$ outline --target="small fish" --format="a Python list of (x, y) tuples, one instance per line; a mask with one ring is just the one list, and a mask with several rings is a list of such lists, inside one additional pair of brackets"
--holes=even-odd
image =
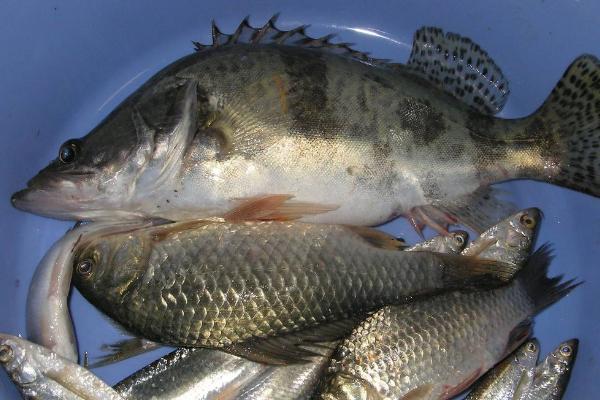
[(29, 339), (36, 343), (44, 346), (63, 357), (75, 362), (78, 360), (78, 351), (68, 305), (68, 296), (71, 286), (73, 255), (74, 246), (83, 238), (95, 233), (104, 234), (150, 225), (145, 222), (125, 222), (123, 223), (105, 224), (101, 223), (78, 225), (68, 232), (51, 247), (40, 262), (30, 284), (27, 300), (27, 330)]
[(420, 28), (414, 35), (412, 52), (406, 65), (385, 62), (351, 49), (347, 44), (330, 42), (330, 35), (319, 39), (307, 37), (304, 26), (288, 31), (277, 30), (274, 18), (261, 28), (252, 28), (246, 18), (234, 33), (226, 36), (213, 25), (213, 44), (206, 46), (196, 43), (197, 51), (170, 64), (131, 95), (85, 137), (69, 140), (60, 147), (57, 158), (28, 182), (27, 188), (13, 195), (12, 202), (19, 209), (55, 218), (95, 220), (152, 217), (180, 220), (224, 215), (241, 204), (264, 196), (285, 195), (300, 205), (295, 216), (309, 222), (377, 225), (402, 214), (419, 230), (426, 224), (443, 233), (448, 225), (460, 222), (480, 232), (513, 208), (499, 200), (490, 184), (515, 179), (531, 179), (552, 183), (596, 196), (600, 196), (600, 176), (597, 144), (600, 134), (600, 63), (594, 55), (583, 55), (574, 60), (543, 105), (532, 115), (514, 120), (495, 117), (509, 97), (508, 81), (487, 52), (468, 38), (433, 27)]
[(436, 236), (428, 240), (424, 241), (406, 249), (406, 251), (427, 251), (451, 254), (460, 254), (468, 243), (468, 232), (460, 230), (449, 232), (448, 236), (445, 234)]
[(520, 395), (517, 391), (521, 392), (532, 385), (534, 371), (538, 360), (539, 352), (539, 343), (535, 338), (528, 341), (494, 368), (488, 372), (464, 400), (518, 400)]
[(49, 400), (122, 400), (121, 396), (105, 383), (88, 370), (69, 360), (60, 356), (44, 347), (14, 336), (6, 334), (0, 334), (0, 363), (11, 379), (21, 392), (25, 398)]
[(486, 259), (491, 259), (515, 265), (522, 265), (525, 260), (529, 256), (539, 229), (539, 225), (542, 215), (540, 210), (536, 208), (530, 208), (518, 212), (504, 219), (481, 234), (477, 239), (470, 243), (462, 253), (463, 255), (476, 256)]
[(323, 356), (313, 357), (308, 362), (283, 366), (272, 366), (255, 362), (217, 350), (196, 348), (181, 348), (165, 356), (116, 384), (114, 388), (126, 400), (144, 400), (150, 398), (159, 398), (163, 400), (172, 400), (186, 398), (224, 400), (228, 399), (253, 400), (291, 400), (310, 399), (328, 363), (333, 348), (321, 347), (317, 351), (325, 352)]
[(363, 321), (340, 346), (333, 358), (327, 386), (322, 395), (324, 399), (376, 398), (389, 399), (448, 399), (462, 392), (483, 374), (516, 348), (529, 336), (531, 328), (531, 318), (540, 311), (566, 295), (577, 285), (571, 281), (561, 282), (560, 277), (548, 278), (546, 274), (551, 257), (546, 246), (534, 253), (512, 283), (499, 289), (469, 293), (457, 292), (444, 294), (405, 305), (384, 307)]
[(562, 343), (541, 362), (536, 368), (534, 373), (533, 382), (526, 394), (515, 400), (561, 400), (568, 384), (573, 366), (576, 358), (578, 347), (578, 339), (572, 339)]
[[(160, 343), (184, 347), (223, 347), (242, 342), (263, 354), (275, 346), (276, 336), (303, 331), (318, 341), (335, 340), (347, 333), (361, 316), (384, 305), (402, 303), (412, 296), (452, 289), (478, 289), (498, 286), (511, 279), (518, 268), (493, 261), (449, 254), (397, 251), (405, 246), (395, 238), (371, 228), (292, 222), (237, 222), (205, 220), (175, 223), (145, 228), (122, 234), (113, 234), (81, 241), (75, 250), (73, 283), (89, 301), (134, 334)], [(261, 340), (270, 337), (274, 342), (260, 344)]]

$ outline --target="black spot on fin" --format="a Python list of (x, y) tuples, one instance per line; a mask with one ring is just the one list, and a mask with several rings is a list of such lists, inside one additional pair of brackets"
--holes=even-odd
[(213, 48), (241, 43), (258, 45), (267, 44), (274, 44), (290, 46), (296, 46), (324, 51), (353, 59), (370, 64), (377, 65), (382, 65), (387, 64), (388, 60), (374, 58), (370, 57), (368, 53), (358, 51), (351, 48), (352, 44), (340, 42), (336, 43), (330, 41), (336, 36), (331, 34), (318, 38), (309, 37), (306, 33), (307, 25), (302, 25), (296, 28), (286, 31), (278, 29), (275, 25), (277, 19), (279, 15), (275, 14), (264, 26), (257, 28), (250, 25), (247, 17), (243, 20), (234, 33), (230, 34), (225, 34), (219, 29), (214, 21), (212, 24), (212, 44), (206, 45), (192, 40), (196, 51), (202, 51)]
[(403, 239), (395, 237), (381, 231), (369, 227), (353, 226), (347, 226), (348, 229), (358, 235), (368, 243), (378, 248), (392, 250), (402, 250), (409, 247)]
[[(244, 342), (229, 345), (221, 350), (259, 363), (275, 365), (285, 365), (310, 362), (310, 358), (326, 356), (331, 353), (332, 342), (339, 340), (347, 336), (363, 318), (351, 318), (332, 322), (324, 323), (305, 330), (274, 337), (250, 339)], [(324, 343), (322, 350), (314, 343)]]
[(462, 224), (480, 233), (517, 211), (517, 206), (511, 202), (501, 198), (504, 193), (503, 191), (492, 187), (483, 187), (468, 195), (462, 196), (451, 201), (433, 205), (437, 208), (455, 217), (458, 223)]
[[(546, 101), (539, 110), (529, 117), (533, 124), (542, 120), (544, 128), (542, 134), (553, 139), (547, 141), (548, 151), (551, 155), (559, 148), (558, 161), (551, 156), (549, 162), (559, 162), (559, 171), (557, 176), (550, 179), (554, 183), (575, 190), (600, 197), (600, 60), (592, 55), (584, 55), (579, 57), (571, 64)], [(546, 176), (541, 176), (537, 179), (547, 180)]]
[(530, 256), (525, 265), (518, 274), (516, 278), (526, 291), (534, 305), (535, 309), (535, 314), (561, 299), (582, 283), (571, 280), (562, 282), (562, 275), (550, 278), (547, 275), (549, 265), (553, 258), (551, 245), (545, 244)]
[(441, 29), (434, 27), (423, 27), (414, 34), (412, 51), (407, 66), (416, 73), (472, 107), (486, 114), (495, 114), (502, 110), (507, 100), (509, 92), (508, 82), (503, 75), (500, 69), (486, 52), (478, 45), (471, 40), (454, 33), (444, 33)]

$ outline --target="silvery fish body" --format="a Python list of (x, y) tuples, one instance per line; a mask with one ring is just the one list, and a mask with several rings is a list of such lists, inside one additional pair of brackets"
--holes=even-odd
[(87, 369), (59, 355), (44, 347), (14, 336), (6, 334), (0, 334), (0, 363), (24, 397), (28, 399), (59, 400), (122, 400), (121, 396)]
[(469, 394), (465, 400), (517, 400), (531, 386), (535, 369), (539, 354), (539, 342), (534, 339), (528, 341), (513, 353), (487, 373)]
[(448, 399), (462, 392), (479, 377), (522, 343), (530, 333), (529, 319), (540, 310), (559, 299), (572, 289), (571, 281), (560, 284), (557, 278), (547, 278), (548, 254), (543, 249), (533, 255), (513, 283), (503, 288), (473, 293), (450, 293), (405, 305), (384, 307), (361, 323), (347, 339), (343, 341), (333, 358), (327, 385), (321, 397), (325, 399), (364, 399), (371, 398), (394, 399), (410, 398), (427, 399)]
[(399, 251), (400, 241), (373, 229), (333, 225), (292, 222), (261, 222), (191, 221), (164, 225), (82, 241), (75, 250), (74, 283), (81, 293), (93, 304), (135, 334), (150, 340), (177, 346), (221, 347), (255, 337), (268, 337), (315, 327), (319, 324), (356, 317), (383, 305), (404, 302), (410, 297), (457, 288), (478, 288), (498, 285), (511, 278), (516, 269), (508, 265), (457, 255)]
[(534, 374), (533, 381), (528, 391), (522, 395), (515, 400), (561, 400), (568, 384), (573, 366), (577, 355), (578, 347), (578, 339), (572, 339), (562, 343), (543, 360), (535, 369)]
[(427, 251), (452, 254), (460, 254), (468, 244), (468, 233), (464, 231), (454, 231), (446, 235), (439, 235), (425, 241), (416, 244), (406, 249), (406, 251)]
[(523, 177), (548, 181), (596, 195), (600, 193), (597, 157), (592, 143), (598, 138), (600, 65), (593, 55), (577, 59), (540, 111), (527, 118), (507, 120), (491, 116), (505, 105), (509, 84), (486, 52), (470, 40), (432, 27), (417, 31), (408, 65), (386, 63), (325, 39), (309, 39), (301, 28), (282, 33), (270, 22), (261, 29), (250, 28), (245, 20), (234, 35), (224, 35), (215, 29), (213, 46), (198, 46), (198, 52), (184, 57), (159, 72), (118, 107), (87, 136), (63, 144), (57, 159), (30, 181), (27, 189), (12, 196), (16, 207), (51, 217), (85, 219), (108, 219), (154, 217), (176, 220), (223, 215), (237, 206), (239, 200), (272, 194), (293, 195), (293, 201), (329, 206), (331, 211), (303, 218), (315, 222), (376, 225), (401, 214), (442, 231), (444, 224), (460, 221), (478, 226), (483, 221), (473, 218), (474, 209), (487, 218), (498, 204), (486, 189), (491, 183)]

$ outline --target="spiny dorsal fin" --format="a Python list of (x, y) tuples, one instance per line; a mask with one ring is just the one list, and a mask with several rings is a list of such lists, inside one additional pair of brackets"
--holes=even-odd
[(478, 45), (471, 40), (454, 33), (444, 33), (441, 29), (434, 27), (424, 27), (415, 32), (412, 50), (408, 63), (409, 68), (422, 77), (435, 84), (443, 90), (476, 109), (487, 114), (495, 114), (502, 110), (508, 98), (509, 91), (508, 82), (503, 75), (501, 70), (487, 53)]
[(330, 40), (336, 36), (333, 34), (326, 35), (320, 38), (313, 38), (309, 36), (305, 32), (309, 25), (303, 25), (287, 31), (278, 29), (275, 24), (279, 14), (275, 14), (264, 26), (257, 28), (250, 25), (247, 17), (242, 21), (234, 33), (230, 34), (225, 34), (219, 29), (214, 21), (212, 23), (212, 44), (206, 45), (192, 40), (196, 51), (203, 51), (212, 48), (240, 43), (255, 44), (274, 44), (305, 47), (305, 48), (318, 49), (322, 50), (370, 64), (379, 65), (387, 64), (388, 60), (372, 58), (368, 53), (358, 51), (351, 48), (352, 43), (332, 43)]

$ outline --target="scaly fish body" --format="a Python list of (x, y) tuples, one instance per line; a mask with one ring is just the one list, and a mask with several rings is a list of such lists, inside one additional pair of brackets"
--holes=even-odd
[(527, 390), (532, 384), (534, 371), (537, 363), (539, 352), (539, 342), (534, 339), (527, 342), (486, 374), (466, 398), (466, 400), (512, 400), (519, 399), (520, 394)]
[(330, 368), (332, 374), (327, 389), (323, 395), (323, 399), (361, 399), (372, 398), (395, 399), (409, 398), (430, 399), (448, 399), (463, 391), (480, 376), (502, 359), (526, 338), (529, 331), (520, 325), (541, 309), (564, 296), (571, 288), (568, 283), (559, 285), (557, 280), (544, 277), (547, 267), (546, 255), (541, 253), (532, 258), (513, 283), (506, 287), (489, 291), (469, 293), (450, 293), (405, 305), (385, 307), (362, 322), (340, 346)]
[(0, 363), (25, 398), (51, 400), (122, 400), (121, 396), (87, 369), (43, 347), (14, 336), (6, 334), (0, 334)]
[[(268, 25), (258, 32), (242, 24), (238, 33), (226, 44), (217, 42), (224, 36), (216, 32), (214, 45), (179, 60), (162, 70), (131, 96), (84, 138), (64, 143), (58, 158), (29, 183), (28, 189), (13, 196), (13, 203), (21, 209), (59, 218), (102, 219), (129, 217), (159, 217), (174, 220), (222, 215), (236, 206), (239, 199), (272, 194), (288, 194), (298, 201), (334, 206), (334, 211), (304, 218), (311, 221), (374, 226), (398, 215), (409, 215), (416, 206), (466, 206), (475, 201), (468, 197), (491, 183), (518, 178), (530, 178), (555, 182), (595, 194), (600, 192), (595, 175), (572, 177), (574, 165), (589, 162), (571, 157), (573, 153), (595, 155), (589, 146), (571, 148), (557, 133), (570, 118), (555, 119), (555, 115), (572, 104), (559, 104), (559, 90), (541, 115), (515, 120), (504, 120), (474, 110), (506, 101), (498, 98), (507, 95), (504, 78), (489, 56), (470, 40), (426, 27), (417, 33), (410, 65), (385, 64), (324, 41), (302, 46), (298, 29), (284, 34)], [(435, 55), (460, 50), (461, 57), (447, 58), (444, 73), (456, 73), (446, 84), (434, 80), (424, 66), (434, 64), (418, 46), (437, 48)], [(578, 116), (568, 130), (578, 134), (600, 117), (596, 106), (589, 121)], [(588, 56), (583, 67), (597, 74), (598, 60)], [(431, 225), (439, 216), (412, 215)], [(590, 105), (600, 94), (595, 87), (587, 91)], [(446, 92), (470, 102), (461, 101)]]
[(463, 256), (421, 252), (397, 251), (397, 240), (373, 229), (334, 225), (272, 222), (238, 223), (214, 221), (191, 221), (143, 229), (124, 234), (109, 235), (80, 243), (76, 250), (74, 284), (89, 301), (131, 331), (150, 340), (177, 346), (221, 347), (255, 337), (267, 337), (314, 327), (319, 324), (361, 315), (382, 305), (403, 302), (409, 297), (454, 288), (465, 288), (499, 284), (514, 273), (515, 268)]

